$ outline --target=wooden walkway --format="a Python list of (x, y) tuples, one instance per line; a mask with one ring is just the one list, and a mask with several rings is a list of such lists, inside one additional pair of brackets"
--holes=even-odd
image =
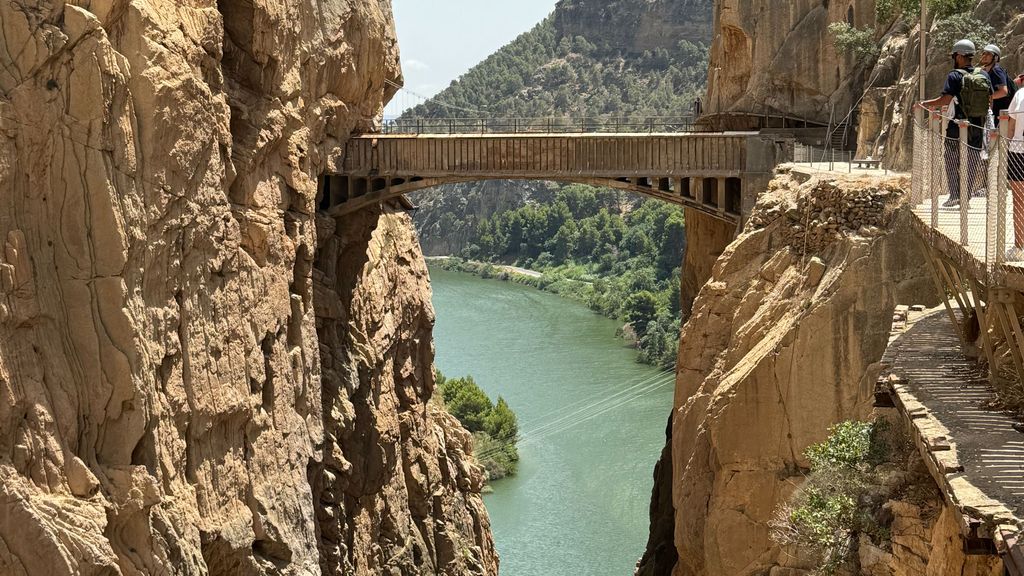
[[(974, 361), (964, 357), (953, 324), (943, 308), (916, 313), (911, 312), (905, 328), (897, 331), (883, 359), (886, 370), (879, 384), (889, 387), (897, 407), (916, 432), (915, 439), (937, 483), (949, 502), (962, 512), (965, 536), (997, 540), (1004, 535), (1012, 539), (1024, 517), (1024, 434), (1014, 429), (1015, 419), (988, 406), (995, 396), (987, 381), (987, 372)], [(1002, 543), (1012, 547), (1014, 541)]]
[[(941, 208), (941, 203), (946, 201), (947, 196), (940, 196), (939, 201), (937, 230), (954, 242), (962, 245), (966, 251), (981, 262), (986, 262), (987, 242), (987, 230), (986, 217), (989, 199), (985, 197), (977, 197), (971, 199), (967, 213), (966, 226), (962, 226), (961, 213), (959, 208)], [(932, 221), (932, 206), (929, 198), (914, 207), (913, 211), (925, 225), (930, 226)], [(1007, 228), (1007, 240), (1008, 246), (1014, 244), (1012, 225)], [(1006, 206), (1012, 206), (1012, 201), (1007, 193)], [(966, 231), (967, 243), (962, 243), (964, 230)]]
[[(1013, 246), (1015, 241), (1012, 219), (1013, 204), (1010, 192), (1006, 191), (1004, 208), (1006, 216), (1005, 229), (1005, 245), (997, 248), (994, 232), (989, 234), (989, 229), (995, 230), (997, 207), (993, 206), (992, 214), (989, 214), (989, 202), (995, 202), (995, 198), (977, 197), (971, 199), (965, 220), (963, 219), (959, 208), (941, 208), (941, 204), (948, 198), (944, 195), (939, 197), (938, 202), (940, 207), (937, 211), (937, 227), (932, 227), (932, 203), (928, 198), (913, 207), (913, 211), (917, 218), (918, 231), (931, 249), (941, 254), (952, 264), (985, 287), (992, 283), (1024, 292), (1024, 260), (1007, 257), (1006, 249)], [(1000, 262), (996, 264), (996, 250), (1004, 251)]]

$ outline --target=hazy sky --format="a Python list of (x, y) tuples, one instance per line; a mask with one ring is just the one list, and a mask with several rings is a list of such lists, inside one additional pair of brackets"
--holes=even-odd
[[(557, 0), (524, 0), (495, 2), (484, 0), (392, 0), (406, 89), (425, 96), (432, 96), (481, 60), (542, 20), (553, 11)], [(414, 105), (420, 102), (407, 96), (398, 95), (389, 109)]]

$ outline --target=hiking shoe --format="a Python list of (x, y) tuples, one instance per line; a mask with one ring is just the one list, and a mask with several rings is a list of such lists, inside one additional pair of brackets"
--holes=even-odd
[(959, 198), (952, 198), (941, 204), (941, 208), (946, 209), (954, 209), (959, 208), (961, 202)]
[(1009, 248), (1006, 252), (1005, 257), (1005, 261), (1010, 262), (1017, 262), (1024, 261), (1024, 249), (1015, 246)]
[(977, 190), (972, 194), (972, 197), (978, 198), (980, 197), (981, 198), (986, 197), (988, 191), (984, 188), (982, 188)]

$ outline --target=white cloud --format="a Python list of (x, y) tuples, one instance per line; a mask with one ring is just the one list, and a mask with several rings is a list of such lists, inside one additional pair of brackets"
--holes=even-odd
[(422, 61), (414, 59), (408, 59), (403, 62), (403, 69), (411, 71), (425, 71), (430, 70), (430, 66)]

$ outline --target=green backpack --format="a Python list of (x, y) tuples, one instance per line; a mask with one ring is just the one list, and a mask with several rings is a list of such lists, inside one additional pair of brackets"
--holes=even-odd
[(985, 118), (990, 107), (991, 83), (982, 68), (974, 68), (969, 70), (961, 68), (962, 84), (959, 99), (962, 110), (968, 118)]

